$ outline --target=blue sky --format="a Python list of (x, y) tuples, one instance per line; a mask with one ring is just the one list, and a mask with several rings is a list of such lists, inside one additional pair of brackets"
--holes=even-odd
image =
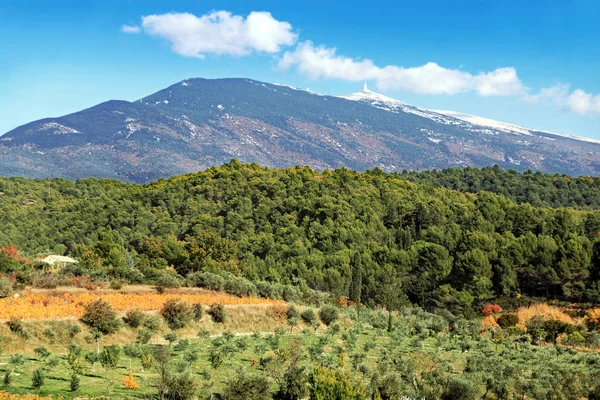
[(188, 77), (244, 77), (287, 84), (325, 94), (343, 95), (362, 89), (362, 79), (368, 79), (371, 88), (387, 95), (425, 108), (453, 110), (536, 128), (600, 139), (600, 24), (600, 2), (589, 0), (542, 0), (493, 2), (481, 0), (357, 1), (334, 2), (306, 0), (299, 2), (267, 1), (97, 0), (2, 0), (0, 4), (0, 134), (34, 119), (67, 114), (110, 99), (135, 100)]

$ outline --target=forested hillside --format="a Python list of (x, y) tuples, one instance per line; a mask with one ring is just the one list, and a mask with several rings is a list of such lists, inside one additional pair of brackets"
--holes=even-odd
[(523, 173), (519, 173), (513, 170), (503, 170), (499, 166), (480, 168), (469, 167), (417, 172), (413, 171), (409, 172), (403, 171), (399, 176), (410, 181), (436, 187), (443, 187), (463, 192), (476, 193), (484, 190), (506, 196), (519, 203), (529, 203), (535, 206), (584, 208), (590, 209), (600, 207), (600, 180), (595, 177), (572, 177), (565, 175), (527, 171)]
[[(133, 282), (154, 280), (171, 265), (182, 278), (195, 271), (230, 272), (252, 279), (299, 285), (331, 292), (335, 295), (395, 309), (410, 302), (428, 307), (443, 306), (454, 312), (464, 312), (496, 296), (514, 297), (521, 294), (584, 301), (600, 300), (600, 212), (518, 204), (503, 196), (485, 192), (473, 194), (409, 182), (400, 176), (375, 170), (360, 174), (346, 169), (318, 172), (306, 167), (275, 169), (240, 164), (235, 160), (222, 166), (145, 185), (130, 185), (111, 180), (84, 179), (76, 182), (61, 180), (0, 179), (0, 246), (16, 246), (27, 256), (51, 253), (66, 254), (81, 260), (69, 273), (123, 279)], [(516, 186), (506, 183), (513, 173), (470, 169), (465, 174), (500, 176), (497, 190), (522, 201)], [(17, 271), (17, 279), (28, 280), (27, 266), (1, 252), (0, 271), (8, 274)], [(432, 177), (408, 174), (431, 185)], [(528, 175), (517, 175), (515, 182), (527, 181)], [(589, 185), (589, 198), (597, 196)], [(539, 177), (543, 189), (547, 176)], [(453, 171), (444, 171), (440, 176), (450, 176)], [(494, 183), (479, 186), (485, 190)]]

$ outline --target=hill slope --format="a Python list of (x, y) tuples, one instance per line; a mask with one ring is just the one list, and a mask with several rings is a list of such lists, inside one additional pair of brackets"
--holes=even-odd
[(135, 102), (109, 101), (83, 111), (57, 118), (44, 119), (21, 126), (0, 137), (0, 176), (10, 176), (79, 178), (89, 176), (112, 177), (131, 182), (146, 182), (159, 178), (219, 165), (233, 158), (274, 167), (309, 165), (317, 169), (334, 168), (342, 166), (360, 170), (379, 167), (386, 171), (418, 170), (468, 165), (482, 167), (496, 164), (504, 168), (513, 168), (521, 171), (530, 169), (579, 175), (597, 174), (600, 170), (600, 143), (538, 131), (485, 126), (409, 105), (366, 90), (345, 98), (318, 95), (286, 86), (269, 84), (247, 79), (188, 79)]

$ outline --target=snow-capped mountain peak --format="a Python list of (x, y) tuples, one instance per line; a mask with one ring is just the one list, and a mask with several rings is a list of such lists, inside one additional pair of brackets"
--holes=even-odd
[(365, 81), (363, 90), (359, 92), (354, 93), (348, 96), (343, 96), (341, 97), (350, 100), (358, 101), (369, 102), (374, 105), (378, 104), (383, 105), (393, 106), (404, 105), (408, 104), (398, 100), (372, 91), (368, 89), (367, 83)]

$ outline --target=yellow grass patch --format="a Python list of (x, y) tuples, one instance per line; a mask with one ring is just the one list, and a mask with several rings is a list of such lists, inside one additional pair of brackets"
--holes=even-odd
[(574, 320), (573, 318), (556, 306), (553, 306), (542, 303), (541, 304), (537, 304), (526, 307), (520, 307), (515, 314), (518, 316), (520, 324), (526, 325), (528, 321), (535, 317), (541, 317), (545, 320), (556, 320), (570, 324), (577, 324), (579, 321)]

